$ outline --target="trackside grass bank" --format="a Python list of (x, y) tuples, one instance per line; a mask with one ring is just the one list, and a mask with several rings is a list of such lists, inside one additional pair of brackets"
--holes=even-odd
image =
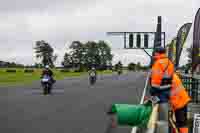
[[(25, 69), (8, 69), (4, 68), (0, 68), (0, 86), (12, 86), (24, 84), (29, 84), (35, 81), (39, 80), (41, 75), (42, 69), (31, 69), (34, 71), (30, 72), (32, 71), (25, 72)], [(68, 72), (61, 72), (61, 71), (57, 69), (53, 69), (53, 70), (55, 77), (56, 80), (61, 80), (67, 77), (75, 77), (85, 75), (87, 75), (87, 72), (74, 72), (70, 71)], [(101, 74), (110, 74), (113, 72), (111, 71), (102, 71), (97, 73)], [(13, 71), (11, 70), (15, 70)], [(16, 70), (16, 73), (15, 71)]]

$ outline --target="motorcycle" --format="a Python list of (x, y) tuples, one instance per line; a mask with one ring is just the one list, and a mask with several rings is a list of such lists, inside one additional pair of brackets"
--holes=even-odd
[(95, 84), (96, 80), (96, 76), (95, 72), (91, 72), (90, 75), (89, 79), (90, 77), (89, 81), (90, 79), (90, 83), (91, 85)]
[(41, 82), (43, 87), (43, 93), (44, 95), (51, 94), (52, 84), (51, 77), (46, 75), (42, 78)]
[(122, 74), (122, 70), (118, 70), (118, 75), (121, 75)]

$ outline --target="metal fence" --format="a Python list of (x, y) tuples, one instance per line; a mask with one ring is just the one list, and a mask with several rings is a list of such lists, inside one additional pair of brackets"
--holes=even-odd
[(192, 102), (195, 103), (200, 103), (200, 78), (196, 76), (197, 77), (189, 75), (184, 75), (182, 74), (180, 75), (185, 88), (186, 88), (188, 92), (192, 99)]

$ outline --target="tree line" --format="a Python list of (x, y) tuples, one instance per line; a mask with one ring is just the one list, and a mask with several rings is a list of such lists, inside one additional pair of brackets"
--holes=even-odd
[[(112, 62), (113, 56), (111, 53), (111, 48), (107, 42), (101, 40), (97, 42), (93, 41), (89, 41), (85, 43), (78, 41), (73, 41), (68, 48), (67, 48), (62, 60), (61, 64), (65, 69), (75, 68), (80, 71), (84, 71), (92, 66), (94, 66), (98, 69), (104, 70), (107, 69), (111, 69), (112, 67)], [(22, 64), (18, 64), (14, 62), (10, 62), (0, 61), (0, 67), (6, 67), (21, 68), (25, 67), (36, 68), (41, 68), (47, 65), (52, 66), (50, 67), (55, 67), (55, 62), (58, 56), (55, 54), (54, 49), (49, 43), (43, 40), (39, 41), (36, 41), (34, 49), (35, 51), (36, 57), (39, 61), (39, 63), (35, 63), (35, 65), (27, 66), (26, 66)], [(142, 70), (146, 70), (149, 68), (146, 66), (141, 66), (140, 63), (134, 64), (136, 63), (129, 63), (127, 69), (133, 71)], [(188, 59), (189, 57), (188, 64), (185, 65), (180, 68), (185, 69), (189, 69), (191, 65), (192, 51), (192, 47), (187, 49)], [(118, 64), (114, 65), (114, 69), (116, 69)]]
[(128, 66), (128, 70), (131, 71), (140, 71), (138, 70), (146, 71), (151, 67), (147, 66), (144, 66), (139, 63), (141, 62), (136, 63), (138, 64), (133, 63), (129, 63)]
[[(111, 47), (104, 41), (99, 41), (97, 42), (93, 41), (89, 41), (85, 43), (78, 41), (73, 41), (69, 47), (66, 51), (64, 55), (63, 60), (61, 64), (64, 68), (76, 68), (81, 71), (82, 71), (91, 67), (92, 66), (93, 66), (99, 69), (106, 69), (111, 66), (112, 66), (112, 62), (113, 56), (111, 53)], [(54, 54), (54, 50), (49, 43), (46, 42), (42, 40), (43, 41), (38, 41), (37, 40), (35, 49), (36, 57), (36, 58), (40, 60), (41, 62), (40, 64), (36, 64), (42, 66), (49, 65), (52, 67), (54, 67), (54, 63), (56, 60), (58, 55)]]
[(22, 64), (18, 64), (14, 62), (0, 61), (0, 68), (8, 67), (13, 68), (21, 68), (25, 66)]

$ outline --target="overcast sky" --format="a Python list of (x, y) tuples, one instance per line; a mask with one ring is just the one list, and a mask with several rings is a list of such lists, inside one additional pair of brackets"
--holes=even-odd
[[(163, 16), (163, 29), (166, 33), (166, 39), (168, 43), (176, 34), (179, 28), (186, 22), (193, 22), (195, 14), (200, 5), (200, 0), (0, 0), (0, 60), (14, 61), (19, 63), (32, 64), (35, 62), (33, 48), (36, 40), (44, 40), (50, 43), (55, 49), (55, 51), (59, 56), (57, 64), (59, 64), (66, 49), (73, 40), (87, 41), (90, 40), (106, 40), (112, 47), (114, 55), (115, 55), (113, 63), (122, 60), (123, 63), (133, 62), (137, 63), (139, 61), (143, 64), (148, 64), (149, 62), (148, 56), (146, 56), (144, 52), (135, 50), (122, 50), (123, 42), (122, 38), (106, 36), (106, 31), (156, 31), (157, 16), (159, 15)], [(192, 29), (188, 37), (190, 38), (187, 42), (185, 47), (189, 47), (191, 45)], [(185, 63), (187, 59), (184, 51), (181, 59), (181, 63)]]

